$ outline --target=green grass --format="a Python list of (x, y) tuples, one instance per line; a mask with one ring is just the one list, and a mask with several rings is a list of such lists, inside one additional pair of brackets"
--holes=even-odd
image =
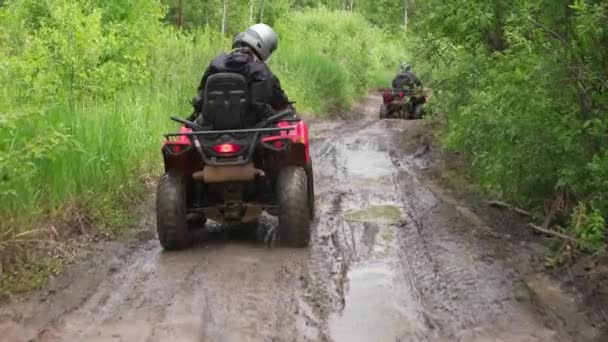
[[(108, 214), (115, 210), (121, 212), (131, 193), (142, 187), (142, 175), (160, 172), (162, 160), (160, 150), (163, 139), (162, 134), (178, 127), (168, 119), (170, 115), (189, 115), (191, 111), (189, 100), (194, 94), (205, 63), (225, 45), (225, 40), (216, 40), (212, 47), (204, 34), (196, 43), (186, 37), (166, 39), (167, 46), (153, 54), (149, 61), (152, 66), (145, 85), (137, 85), (117, 92), (113, 97), (93, 99), (83, 98), (72, 100), (67, 96), (57, 98), (57, 102), (31, 103), (27, 108), (40, 108), (23, 115), (13, 115), (12, 120), (0, 126), (0, 148), (6, 158), (0, 158), (0, 199), (1, 232), (10, 230), (16, 235), (21, 229), (11, 229), (17, 226), (29, 228), (43, 218), (48, 216), (68, 202), (74, 202), (86, 209), (103, 223), (106, 217), (115, 217), (116, 223), (126, 220)], [(0, 108), (12, 107), (12, 113), (19, 113), (24, 106), (5, 102)], [(11, 94), (11, 88), (4, 88), (5, 100), (19, 98), (19, 94)]]
[(376, 205), (374, 206), (370, 206), (364, 209), (359, 210), (355, 210), (347, 212), (345, 216), (346, 220), (356, 222), (388, 223), (397, 223), (401, 218), (402, 214), (399, 208), (389, 205)]

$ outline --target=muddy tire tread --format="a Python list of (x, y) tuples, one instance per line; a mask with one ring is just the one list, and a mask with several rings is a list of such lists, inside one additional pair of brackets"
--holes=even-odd
[(279, 174), (277, 185), (277, 195), (279, 203), (279, 226), (277, 232), (277, 237), (280, 244), (290, 247), (304, 248), (308, 246), (310, 239), (310, 223), (311, 221), (308, 197), (308, 191), (307, 176), (304, 168), (291, 166), (282, 170)]
[(387, 105), (383, 103), (380, 108), (379, 117), (381, 119), (387, 118), (388, 116), (388, 109)]
[(310, 220), (314, 219), (316, 215), (315, 199), (314, 182), (314, 173), (312, 164), (311, 160), (306, 166), (307, 183), (308, 191), (308, 199), (310, 215)]
[(171, 251), (184, 249), (190, 245), (188, 224), (186, 216), (186, 181), (183, 176), (169, 172), (162, 176), (158, 183), (156, 203), (157, 225), (157, 230), (159, 241), (163, 249)]

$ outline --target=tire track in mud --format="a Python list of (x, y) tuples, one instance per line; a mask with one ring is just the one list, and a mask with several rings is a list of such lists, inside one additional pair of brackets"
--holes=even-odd
[[(316, 240), (312, 248), (325, 258), (322, 265), (310, 267), (318, 278), (331, 277), (329, 282), (318, 281), (317, 298), (323, 298), (319, 312), (320, 330), (325, 338), (340, 341), (487, 341), (550, 341), (567, 340), (546, 326), (525, 303), (518, 302), (513, 295), (516, 272), (495, 257), (517, 252), (503, 245), (493, 246), (480, 239), (475, 232), (480, 229), (451, 204), (446, 203), (436, 197), (431, 189), (416, 178), (412, 156), (401, 154), (396, 139), (414, 122), (389, 120), (376, 122), (368, 117), (354, 129), (332, 136), (332, 127), (317, 136), (329, 136), (314, 146), (319, 198), (317, 205), (325, 222), (318, 223)], [(401, 214), (398, 222), (351, 222), (344, 220), (345, 213), (375, 205), (387, 205), (399, 208)], [(370, 298), (369, 288), (379, 290), (376, 298)], [(395, 238), (387, 242), (383, 234), (395, 234)], [(352, 310), (373, 323), (365, 324)], [(384, 279), (382, 284), (374, 283), (373, 277)], [(373, 324), (383, 327), (384, 331), (373, 328)], [(391, 298), (387, 301), (377, 300), (382, 296)], [(359, 301), (369, 301), (370, 305), (360, 305)], [(503, 250), (498, 255), (493, 247)]]
[[(325, 256), (312, 259), (323, 260), (326, 265), (311, 267), (321, 279), (329, 277), (329, 281), (319, 281), (319, 292), (324, 292), (320, 320), (323, 324), (320, 329), (326, 339), (350, 341), (363, 340), (394, 340), (400, 336), (394, 332), (403, 331), (404, 325), (414, 331), (409, 335), (419, 340), (423, 339), (418, 331), (424, 328), (415, 309), (408, 308), (408, 292), (400, 287), (390, 290), (396, 278), (394, 241), (385, 236), (396, 233), (397, 225), (371, 222), (349, 222), (344, 219), (347, 211), (361, 209), (370, 204), (385, 204), (394, 205), (399, 202), (399, 196), (395, 196), (390, 183), (386, 184), (383, 177), (390, 176), (392, 165), (387, 157), (387, 152), (367, 131), (373, 122), (369, 120), (345, 136), (333, 137), (315, 146), (320, 152), (314, 155), (318, 170), (317, 181), (323, 190), (317, 203), (317, 208), (327, 220), (317, 226), (317, 240), (312, 247)], [(368, 317), (372, 314), (393, 316), (388, 326), (382, 322), (387, 317)], [(358, 275), (352, 269), (353, 265), (362, 265), (363, 272)], [(386, 301), (401, 300), (403, 307), (395, 307)], [(346, 319), (334, 324), (336, 313), (341, 313)], [(349, 290), (357, 293), (363, 298), (349, 298)], [(390, 293), (373, 291), (385, 289), (400, 295), (393, 298)], [(368, 301), (371, 305), (358, 305), (357, 301)], [(353, 279), (358, 278), (364, 284), (360, 287)], [(370, 280), (367, 272), (381, 281)], [(340, 272), (335, 271), (336, 265), (343, 265)], [(334, 272), (322, 272), (332, 267)], [(379, 301), (368, 296), (386, 299)], [(356, 316), (367, 319), (367, 324)], [(373, 167), (374, 160), (380, 164)], [(330, 235), (332, 239), (322, 239)], [(335, 284), (328, 288), (327, 283)]]

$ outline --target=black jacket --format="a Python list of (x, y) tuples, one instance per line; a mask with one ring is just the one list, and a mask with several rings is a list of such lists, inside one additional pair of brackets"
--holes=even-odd
[(407, 71), (396, 76), (393, 81), (392, 85), (394, 89), (400, 89), (406, 86), (411, 89), (414, 85), (420, 87), (421, 83), (417, 76), (413, 73), (411, 71)]
[(199, 116), (202, 111), (203, 107), (205, 83), (208, 77), (216, 73), (229, 72), (239, 73), (245, 77), (249, 83), (250, 109), (258, 122), (271, 115), (273, 110), (280, 110), (285, 108), (289, 105), (289, 101), (286, 95), (282, 89), (278, 78), (273, 74), (265, 63), (260, 61), (247, 49), (238, 49), (228, 53), (224, 53), (214, 58), (204, 73), (198, 88), (198, 95), (193, 100), (194, 112), (190, 118), (192, 120)]

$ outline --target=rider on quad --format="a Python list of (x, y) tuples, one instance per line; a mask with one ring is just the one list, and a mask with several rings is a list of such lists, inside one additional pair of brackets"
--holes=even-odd
[(393, 79), (392, 83), (393, 89), (406, 90), (412, 90), (416, 87), (421, 87), (422, 85), (420, 81), (416, 75), (411, 71), (411, 66), (406, 63), (402, 63), (400, 73)]
[(281, 86), (279, 80), (270, 70), (266, 63), (278, 45), (278, 37), (274, 30), (266, 24), (256, 24), (235, 36), (232, 52), (223, 53), (214, 58), (204, 73), (198, 88), (198, 94), (192, 101), (194, 111), (188, 120), (193, 121), (205, 128), (205, 118), (203, 114), (204, 100), (203, 94), (207, 79), (214, 74), (227, 72), (240, 74), (244, 76), (249, 84), (250, 104), (250, 111), (253, 115), (249, 119), (248, 126), (252, 126), (270, 116), (277, 110), (282, 110), (291, 105)]
[(314, 184), (307, 125), (291, 106), (278, 81), (265, 63), (277, 46), (277, 35), (269, 26), (257, 23), (235, 37), (233, 51), (217, 56), (206, 70), (200, 83), (198, 96), (193, 99), (194, 112), (188, 121), (172, 115), (172, 120), (182, 124), (179, 132), (167, 134), (162, 150), (165, 173), (159, 180), (156, 199), (157, 227), (159, 242), (165, 250), (185, 249), (193, 240), (192, 231), (204, 227), (208, 218), (220, 223), (235, 224), (253, 231), (257, 231), (259, 218), (265, 212), (278, 218), (278, 225), (266, 234), (285, 246), (306, 247), (310, 240), (311, 221), (314, 217)]
[(380, 118), (397, 118), (420, 119), (424, 115), (423, 106), (426, 101), (426, 96), (423, 90), (421, 80), (412, 72), (410, 64), (402, 63), (399, 74), (392, 80), (392, 90), (383, 94), (383, 103), (380, 110)]

